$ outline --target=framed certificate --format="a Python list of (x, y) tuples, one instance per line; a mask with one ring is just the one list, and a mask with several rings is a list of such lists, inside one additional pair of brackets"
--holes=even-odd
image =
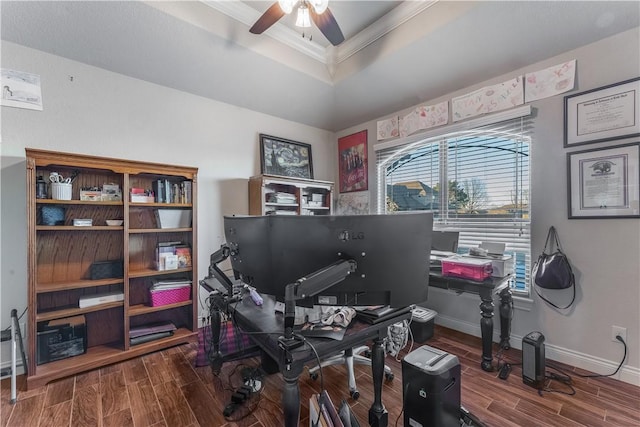
[(567, 96), (564, 99), (564, 148), (568, 147), (636, 136), (640, 135), (640, 77), (618, 83)]
[(569, 219), (618, 218), (640, 218), (640, 142), (621, 145), (567, 153)]

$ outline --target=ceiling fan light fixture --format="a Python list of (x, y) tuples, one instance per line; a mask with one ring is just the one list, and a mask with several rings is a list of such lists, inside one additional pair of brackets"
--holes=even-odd
[(311, 24), (309, 10), (306, 4), (302, 3), (298, 9), (298, 12), (296, 21), (295, 25), (299, 27), (308, 28), (306, 27), (311, 27)]
[(329, 0), (309, 0), (314, 9), (317, 14), (321, 14), (327, 9)]
[(298, 0), (278, 0), (279, 5), (283, 12), (287, 14), (290, 14), (293, 10), (294, 5), (296, 4)]

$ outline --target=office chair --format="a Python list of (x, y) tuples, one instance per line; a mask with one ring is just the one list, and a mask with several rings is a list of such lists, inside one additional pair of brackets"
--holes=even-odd
[[(320, 366), (316, 366), (309, 369), (309, 373), (312, 379), (317, 379), (319, 369), (328, 366), (341, 364), (345, 364), (347, 368), (348, 378), (348, 384), (351, 398), (355, 400), (359, 398), (359, 391), (357, 390), (354, 371), (354, 364), (361, 364), (371, 366), (370, 354), (370, 350), (368, 346), (364, 345), (353, 349), (349, 349), (337, 355), (328, 358), (321, 362)], [(394, 375), (390, 367), (385, 364), (384, 368), (384, 372), (386, 380), (389, 381), (393, 380)], [(360, 354), (365, 353), (365, 355)]]

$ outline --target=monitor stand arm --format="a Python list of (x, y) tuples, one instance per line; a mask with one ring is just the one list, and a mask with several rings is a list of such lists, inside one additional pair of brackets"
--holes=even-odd
[(340, 260), (299, 279), (285, 286), (284, 336), (279, 337), (278, 343), (280, 347), (288, 351), (301, 346), (303, 342), (300, 337), (294, 335), (293, 331), (295, 320), (295, 313), (296, 301), (302, 299), (316, 295), (342, 281), (350, 274), (356, 271), (357, 263), (353, 260)]
[[(208, 276), (204, 279), (214, 278), (218, 280), (227, 290), (229, 296), (233, 295), (233, 285), (229, 278), (226, 276), (218, 266), (218, 264), (226, 260), (232, 252), (231, 248), (226, 244), (222, 244), (220, 249), (210, 255), (210, 264), (208, 268)], [(201, 285), (211, 293), (215, 290), (202, 281), (201, 280)]]
[[(218, 374), (221, 370), (223, 359), (219, 345), (220, 341), (221, 319), (220, 309), (226, 310), (226, 306), (233, 301), (233, 285), (231, 281), (222, 271), (217, 265), (228, 258), (232, 251), (228, 244), (222, 244), (220, 249), (211, 254), (207, 277), (200, 281), (200, 285), (211, 294), (213, 294), (210, 298), (211, 341), (211, 351), (209, 355), (209, 362), (213, 373)], [(218, 289), (213, 288), (205, 279), (215, 278), (226, 288), (226, 292), (222, 292)]]

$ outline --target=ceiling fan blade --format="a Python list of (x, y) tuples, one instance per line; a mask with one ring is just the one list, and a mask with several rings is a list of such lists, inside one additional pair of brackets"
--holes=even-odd
[(275, 2), (270, 8), (266, 10), (262, 16), (256, 21), (249, 31), (254, 34), (261, 34), (274, 24), (285, 15), (285, 13), (280, 6), (278, 2)]
[(328, 40), (335, 46), (336, 46), (343, 42), (345, 39), (339, 26), (332, 13), (328, 8), (320, 15), (315, 12), (312, 7), (309, 7), (312, 19), (316, 25)]

